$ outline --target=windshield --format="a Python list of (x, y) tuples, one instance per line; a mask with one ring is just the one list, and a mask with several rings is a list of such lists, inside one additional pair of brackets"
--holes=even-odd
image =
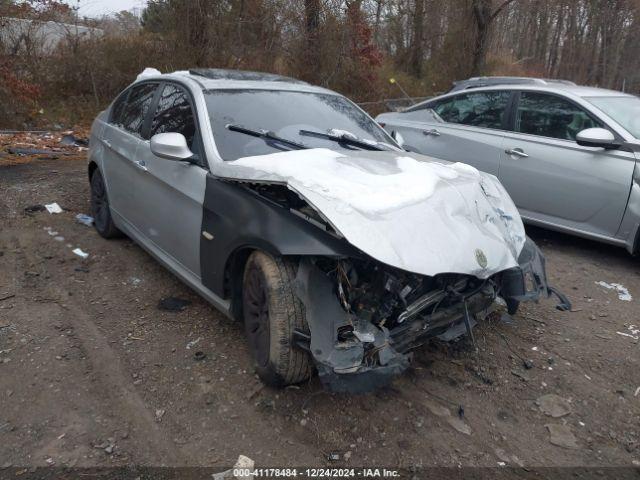
[(217, 148), (223, 160), (233, 160), (244, 157), (262, 155), (280, 152), (287, 149), (283, 145), (231, 130), (226, 126), (235, 125), (254, 130), (267, 130), (281, 138), (313, 148), (319, 148), (361, 150), (357, 146), (339, 143), (334, 140), (304, 134), (304, 130), (327, 134), (331, 130), (348, 132), (359, 139), (371, 142), (393, 144), (393, 140), (386, 134), (382, 128), (355, 105), (344, 97), (337, 95), (305, 92), (270, 90), (214, 90), (204, 92)]
[(622, 96), (618, 97), (590, 97), (585, 99), (593, 104), (617, 122), (636, 138), (640, 138), (640, 98), (628, 96)]

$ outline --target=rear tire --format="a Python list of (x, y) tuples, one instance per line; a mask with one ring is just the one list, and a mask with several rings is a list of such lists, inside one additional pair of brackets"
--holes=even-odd
[(256, 251), (251, 254), (246, 263), (243, 280), (242, 301), (245, 330), (257, 373), (263, 382), (269, 385), (280, 387), (301, 382), (310, 378), (312, 370), (312, 363), (308, 353), (294, 345), (293, 329), (298, 329), (308, 332), (305, 316), (304, 306), (295, 293), (296, 263), (279, 257), (274, 258), (262, 252)]
[(108, 196), (104, 181), (100, 171), (97, 168), (93, 173), (90, 180), (91, 194), (91, 210), (94, 221), (94, 226), (98, 233), (104, 238), (108, 239), (122, 237), (122, 233), (114, 224), (111, 214)]

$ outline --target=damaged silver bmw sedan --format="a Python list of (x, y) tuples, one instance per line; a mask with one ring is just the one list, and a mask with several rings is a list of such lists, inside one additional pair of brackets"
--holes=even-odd
[(412, 350), (434, 337), (452, 339), (468, 334), (500, 297), (513, 313), (521, 302), (557, 294), (564, 309), (569, 302), (547, 284), (543, 255), (526, 235), (515, 205), (496, 178), (464, 164), (446, 162), (403, 151), (378, 124), (348, 99), (334, 92), (274, 74), (206, 69), (163, 74), (146, 70), (96, 119), (92, 127), (88, 170), (95, 227), (104, 238), (126, 234), (225, 314), (243, 321), (258, 375), (267, 384), (279, 386), (306, 381), (316, 369), (323, 384), (332, 391), (366, 391), (385, 385), (408, 367)]

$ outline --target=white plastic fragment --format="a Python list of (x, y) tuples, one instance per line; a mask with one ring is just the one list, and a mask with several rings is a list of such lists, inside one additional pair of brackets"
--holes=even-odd
[(79, 248), (76, 248), (72, 250), (72, 253), (84, 259), (88, 258), (89, 254), (83, 251)]
[(198, 337), (198, 338), (187, 343), (186, 348), (188, 350), (190, 349), (198, 343), (201, 339), (201, 337)]
[(61, 207), (55, 202), (50, 204), (45, 204), (45, 207), (50, 214), (55, 214), (62, 213), (63, 211)]
[(612, 289), (616, 290), (618, 294), (618, 298), (623, 301), (632, 301), (632, 297), (627, 288), (621, 284), (615, 283), (607, 283), (603, 281), (596, 282), (596, 284), (603, 287), (607, 289)]
[(630, 325), (626, 328), (629, 332), (629, 333), (617, 331), (616, 333), (622, 336), (628, 337), (631, 338), (636, 341), (640, 339), (640, 329), (635, 325)]
[(93, 217), (90, 216), (85, 214), (79, 213), (75, 217), (78, 222), (87, 226), (92, 226), (92, 225), (94, 221)]

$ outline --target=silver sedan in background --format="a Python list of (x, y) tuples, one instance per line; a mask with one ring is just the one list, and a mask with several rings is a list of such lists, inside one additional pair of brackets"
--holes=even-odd
[(640, 98), (617, 91), (578, 86), (570, 82), (537, 79), (481, 77), (460, 82), (448, 93), (428, 100), (400, 112), (382, 114), (375, 119), (408, 149), (442, 159), (462, 161), (498, 177), (516, 204), (524, 222), (625, 247), (630, 253), (640, 253), (640, 169), (638, 162), (640, 147)]

